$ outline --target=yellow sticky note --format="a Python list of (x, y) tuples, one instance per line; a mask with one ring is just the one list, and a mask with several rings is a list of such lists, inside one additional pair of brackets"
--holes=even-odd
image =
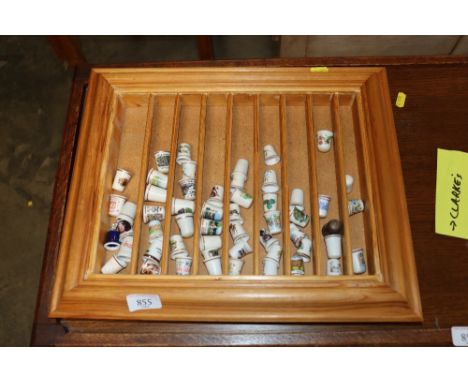
[(451, 236), (468, 239), (468, 153), (451, 150), (438, 149), (437, 162), (436, 206), (435, 209), (435, 227), (436, 233)]
[(310, 72), (327, 72), (329, 71), (328, 67), (311, 67), (310, 70)]
[(402, 108), (404, 107), (406, 100), (406, 94), (402, 92), (399, 92), (397, 96), (396, 103), (395, 103), (397, 107)]

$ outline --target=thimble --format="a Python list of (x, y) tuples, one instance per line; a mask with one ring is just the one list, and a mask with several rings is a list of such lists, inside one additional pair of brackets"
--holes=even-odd
[(296, 248), (299, 248), (303, 239), (306, 236), (305, 233), (298, 229), (296, 225), (292, 223), (290, 223), (290, 238)]
[(272, 234), (276, 234), (281, 232), (282, 228), (281, 229), (281, 224), (280, 211), (276, 210), (278, 211), (269, 211), (264, 214), (264, 217), (267, 223), (269, 232)]
[(167, 151), (158, 151), (154, 153), (154, 156), (158, 171), (162, 173), (166, 174), (169, 172), (170, 158), (170, 153)]
[(177, 155), (176, 160), (177, 164), (182, 165), (187, 161), (191, 161), (191, 145), (188, 143), (180, 143), (178, 146)]
[(161, 221), (157, 220), (153, 220), (148, 223), (149, 236), (149, 240), (151, 241), (163, 236), (162, 226)]
[(161, 271), (161, 269), (160, 262), (151, 256), (144, 255), (142, 264), (140, 268), (140, 274), (156, 275), (160, 275)]
[(213, 206), (210, 199), (209, 201), (204, 202), (201, 211), (201, 216), (202, 218), (216, 221), (221, 221), (223, 216), (223, 207)]
[(126, 186), (130, 180), (132, 176), (132, 174), (128, 171), (124, 169), (118, 168), (115, 175), (112, 186), (112, 189), (117, 190), (115, 191), (123, 192)]
[(348, 211), (350, 216), (361, 212), (364, 211), (364, 203), (362, 200), (358, 199), (353, 199), (348, 201)]
[(364, 255), (364, 252), (362, 248), (357, 248), (359, 249), (353, 249), (352, 252), (352, 260), (353, 270), (354, 274), (361, 274), (365, 272), (366, 270), (366, 263)]
[(223, 203), (224, 187), (220, 185), (214, 185), (212, 188), (209, 198), (210, 203), (217, 206), (222, 207)]
[(302, 256), (294, 255), (291, 258), (291, 275), (298, 276), (302, 276), (305, 274), (304, 263)]
[(280, 161), (280, 157), (279, 156), (272, 145), (265, 145), (264, 148), (264, 156), (265, 164), (269, 166), (275, 165), (276, 164)]
[(119, 214), (127, 198), (124, 196), (116, 194), (111, 194), (109, 197), (109, 207), (108, 214), (111, 216), (117, 217)]
[[(292, 206), (296, 206), (303, 207), (304, 203), (304, 194), (302, 189), (296, 188), (294, 189), (293, 189), (291, 193), (290, 204)], [(302, 210), (304, 209), (302, 208), (298, 208)]]
[(165, 189), (167, 189), (168, 181), (168, 176), (165, 174), (152, 168), (153, 169), (150, 169), (147, 176), (146, 183), (158, 187)]
[(236, 239), (244, 238), (248, 237), (248, 235), (244, 229), (242, 224), (240, 222), (236, 221), (234, 222), (230, 222), (229, 226), (229, 230), (233, 241), (236, 241)]
[(167, 191), (165, 189), (148, 184), (145, 190), (145, 193), (144, 200), (148, 201), (165, 203), (164, 202), (166, 201)]
[(229, 219), (230, 217), (230, 222), (238, 221), (242, 223), (243, 223), (243, 220), (240, 214), (240, 206), (236, 203), (230, 203), (230, 212)]
[(196, 196), (196, 190), (195, 179), (193, 178), (187, 178), (185, 177), (178, 181), (181, 188), (184, 199), (189, 200), (195, 200)]
[(310, 217), (301, 210), (296, 207), (298, 206), (294, 206), (290, 211), (290, 222), (291, 222), (301, 227), (305, 227), (308, 224)]
[(191, 178), (195, 178), (196, 176), (196, 171), (197, 165), (196, 161), (188, 160), (189, 161), (185, 161), (182, 165), (182, 169), (184, 176), (184, 177)]
[(230, 258), (229, 261), (229, 269), (228, 274), (231, 276), (236, 276), (241, 274), (243, 266), (245, 262), (245, 261), (241, 259), (236, 259)]
[(354, 184), (354, 179), (351, 175), (347, 174), (346, 174), (345, 178), (346, 190), (347, 193), (351, 193), (352, 192), (353, 182)]
[(194, 230), (193, 213), (184, 213), (176, 215), (176, 222), (180, 230), (181, 236), (187, 238), (193, 236)]
[(342, 266), (341, 261), (340, 259), (330, 259), (328, 260), (327, 261), (327, 275), (332, 276), (339, 276), (343, 274)]
[(149, 222), (154, 220), (158, 220), (160, 221), (164, 220), (165, 213), (165, 209), (164, 206), (160, 206), (144, 204), (142, 211), (143, 217), (143, 221), (145, 224)]
[(318, 194), (319, 213), (319, 217), (322, 218), (328, 217), (327, 216), (328, 213), (331, 197), (327, 195), (320, 194), (319, 196)]
[(218, 276), (222, 274), (221, 257), (212, 257), (204, 261), (204, 263), (206, 267), (209, 274), (210, 275), (214, 275)]
[(319, 130), (317, 133), (317, 146), (319, 151), (322, 152), (327, 152), (330, 150), (332, 142), (333, 136), (333, 132), (329, 130)]
[(124, 220), (130, 223), (131, 226), (133, 226), (134, 218), (135, 218), (137, 205), (133, 202), (127, 201), (123, 206), (117, 218), (119, 220)]
[(189, 212), (193, 213), (195, 209), (195, 202), (190, 200), (175, 198), (173, 198), (172, 201), (171, 207), (171, 211), (172, 215), (176, 215), (180, 213)]
[(231, 195), (231, 202), (236, 203), (240, 206), (244, 208), (250, 208), (252, 204), (253, 200), (253, 197), (249, 194), (239, 189), (234, 189), (234, 190)]
[(263, 274), (267, 276), (273, 276), (278, 275), (279, 263), (279, 262), (272, 258), (266, 257), (263, 260)]
[(266, 170), (264, 174), (263, 184), (262, 187), (262, 191), (265, 193), (275, 193), (279, 191), (279, 186), (277, 182), (277, 178), (275, 170)]

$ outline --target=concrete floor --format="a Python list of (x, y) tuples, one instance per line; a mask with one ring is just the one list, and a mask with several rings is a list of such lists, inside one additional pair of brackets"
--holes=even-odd
[[(72, 70), (58, 60), (49, 46), (46, 37), (0, 37), (0, 209), (3, 215), (3, 239), (0, 251), (0, 346), (25, 346), (29, 344), (46, 234), (54, 181), (72, 78)], [(198, 58), (195, 37), (81, 37), (83, 51), (89, 62), (98, 63), (110, 63), (167, 60), (194, 60)], [(220, 37), (214, 39), (215, 54), (219, 58), (274, 57), (278, 50), (270, 36), (247, 37)]]

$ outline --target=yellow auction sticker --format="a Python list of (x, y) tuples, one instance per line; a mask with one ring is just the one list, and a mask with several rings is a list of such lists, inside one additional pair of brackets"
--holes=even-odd
[(328, 67), (311, 67), (310, 70), (310, 72), (327, 72), (329, 71)]
[(438, 149), (437, 154), (436, 206), (435, 207), (435, 229), (436, 233), (461, 238), (468, 239), (468, 153), (452, 150)]

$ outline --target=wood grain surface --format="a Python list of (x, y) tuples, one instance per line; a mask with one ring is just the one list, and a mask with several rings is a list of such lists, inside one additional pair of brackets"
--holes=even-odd
[[(467, 325), (468, 303), (465, 290), (468, 273), (468, 248), (463, 240), (434, 235), (435, 172), (437, 147), (468, 151), (467, 129), (468, 113), (466, 106), (468, 99), (468, 59), (443, 58), (377, 58), (315, 59), (227, 62), (215, 63), (219, 65), (284, 65), (288, 66), (313, 65), (387, 65), (391, 99), (394, 100), (398, 91), (404, 91), (408, 96), (405, 108), (393, 110), (396, 126), (418, 273), (421, 296), (425, 320), (422, 324), (388, 325), (381, 324), (355, 325), (332, 324), (328, 325), (220, 324), (154, 323), (74, 320), (63, 323), (68, 333), (54, 320), (47, 319), (47, 309), (63, 218), (63, 210), (67, 193), (79, 115), (86, 75), (86, 68), (80, 68), (77, 73), (70, 103), (70, 110), (65, 131), (60, 164), (54, 195), (54, 212), (51, 216), (47, 246), (32, 343), (38, 345), (289, 345), (450, 345), (450, 325)], [(214, 65), (210, 62), (193, 65)]]

